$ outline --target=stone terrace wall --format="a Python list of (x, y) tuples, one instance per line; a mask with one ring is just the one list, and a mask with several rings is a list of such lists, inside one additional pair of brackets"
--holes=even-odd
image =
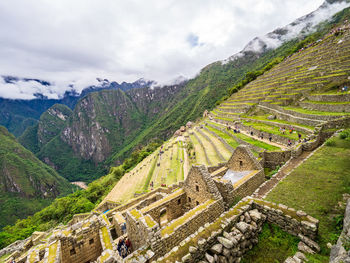
[(330, 112), (349, 112), (350, 110), (350, 105), (348, 104), (321, 104), (315, 103), (299, 102), (299, 106), (306, 109), (313, 110), (323, 111)]
[(240, 262), (242, 255), (254, 245), (258, 242), (257, 235), (261, 230), (262, 223), (266, 221), (276, 224), (284, 230), (296, 236), (314, 239), (316, 237), (318, 228), (318, 220), (309, 216), (304, 211), (296, 211), (291, 208), (262, 200), (249, 197), (243, 199), (236, 205), (229, 210), (225, 212), (214, 222), (210, 224), (206, 224), (204, 228), (199, 230), (189, 237), (178, 247), (169, 252), (158, 261), (162, 262), (166, 262), (170, 257), (173, 263), (176, 260), (189, 263), (199, 262), (204, 259), (210, 262)]
[(314, 101), (322, 101), (335, 102), (339, 102), (350, 101), (350, 94), (333, 94), (331, 95), (308, 95), (308, 99)]
[(266, 151), (262, 152), (259, 153), (259, 157), (262, 158), (262, 162), (263, 162), (262, 166), (265, 168), (269, 168), (274, 169), (278, 166), (281, 166), (290, 159), (291, 155), (291, 151), (289, 150), (285, 151), (270, 152)]
[(174, 229), (174, 230), (170, 235), (166, 235), (160, 239), (154, 238), (151, 246), (153, 252), (155, 252), (155, 258), (163, 255), (175, 247), (183, 240), (198, 230), (202, 226), (208, 223), (215, 221), (224, 211), (224, 205), (222, 200), (216, 200), (203, 210), (186, 219), (186, 221), (178, 227)]
[(233, 194), (235, 197), (239, 197), (242, 198), (250, 195), (264, 182), (265, 178), (264, 172), (265, 171), (261, 170), (256, 173), (256, 174), (249, 178), (241, 184), (236, 188), (234, 188)]
[[(335, 119), (337, 120), (332, 120), (322, 125), (323, 129), (323, 130), (332, 129), (338, 129), (350, 127), (350, 117), (342, 117), (344, 118)], [(350, 105), (349, 106), (350, 108)]]
[[(309, 124), (305, 123), (305, 125), (314, 126), (318, 124), (311, 124), (312, 119), (316, 117), (315, 116), (311, 114), (307, 114), (293, 111), (283, 109), (283, 108), (277, 105), (263, 102), (259, 102), (259, 103), (258, 107), (263, 106), (263, 107), (260, 107), (266, 110), (268, 109), (264, 108), (266, 107), (270, 109), (276, 110), (284, 114), (292, 115), (296, 117), (309, 119), (308, 120), (309, 122)], [(317, 119), (320, 120), (327, 121), (331, 120), (339, 118), (337, 117), (339, 116), (323, 115), (317, 115)], [(275, 115), (277, 115), (275, 111), (271, 112)]]
[[(250, 126), (237, 122), (228, 121), (215, 118), (215, 121), (222, 124), (226, 125), (227, 123), (230, 125), (236, 125), (239, 129), (249, 133), (250, 133), (252, 130), (254, 134), (258, 136), (261, 134), (261, 131)], [(263, 132), (265, 138), (269, 136), (271, 136), (272, 140), (272, 142), (275, 142), (281, 144), (287, 145), (288, 143), (288, 138), (274, 134)], [(246, 145), (247, 145), (251, 148), (256, 151), (261, 151), (261, 148), (258, 147), (250, 144), (238, 138), (234, 138), (235, 140), (241, 144)]]

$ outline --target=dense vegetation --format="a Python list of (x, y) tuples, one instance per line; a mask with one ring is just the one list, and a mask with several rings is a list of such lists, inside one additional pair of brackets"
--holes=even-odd
[(259, 240), (258, 244), (254, 246), (252, 250), (248, 251), (244, 256), (241, 263), (253, 263), (280, 262), (284, 262), (287, 257), (292, 256), (297, 252), (297, 246), (299, 239), (285, 232), (279, 227), (273, 224), (264, 223), (262, 231), (259, 236)]
[(342, 133), (337, 137), (332, 138), (327, 141), (325, 146), (321, 148), (311, 157), (307, 161), (297, 168), (284, 180), (267, 196), (267, 200), (287, 205), (296, 209), (300, 209), (320, 220), (319, 231), (319, 243), (321, 246), (321, 255), (310, 256), (310, 262), (328, 262), (329, 258), (329, 250), (326, 245), (329, 242), (333, 244), (335, 243), (341, 231), (344, 211), (343, 194), (350, 193), (350, 178), (349, 174), (350, 164), (350, 128)]
[[(89, 184), (87, 190), (79, 190), (74, 193), (61, 198), (58, 198), (52, 203), (44, 209), (25, 219), (17, 220), (16, 224), (4, 227), (2, 232), (0, 232), (0, 249), (17, 240), (26, 238), (35, 231), (45, 231), (61, 223), (66, 223), (72, 218), (74, 214), (89, 212), (98, 204), (102, 201), (104, 197), (113, 187), (118, 180), (128, 171), (154, 151), (160, 144), (160, 142), (153, 142), (143, 148), (134, 151), (129, 158), (126, 159), (123, 164), (110, 170), (110, 173)], [(6, 211), (9, 213), (13, 211)], [(1, 213), (3, 212), (1, 208)]]
[(0, 213), (0, 228), (12, 222), (19, 218), (23, 218), (36, 212), (52, 202), (54, 198), (60, 195), (65, 195), (72, 192), (72, 185), (67, 181), (56, 173), (53, 169), (44, 164), (39, 160), (32, 153), (17, 142), (14, 136), (7, 131), (5, 127), (0, 126), (0, 183), (0, 202), (1, 206)]

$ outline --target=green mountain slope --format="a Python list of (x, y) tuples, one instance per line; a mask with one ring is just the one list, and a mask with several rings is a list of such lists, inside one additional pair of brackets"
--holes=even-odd
[(44, 164), (39, 160), (33, 154), (18, 143), (13, 135), (8, 132), (4, 127), (0, 126), (0, 202), (1, 206), (0, 215), (0, 227), (9, 224), (19, 218), (23, 218), (41, 209), (50, 203), (56, 197), (67, 194), (72, 191), (72, 187), (70, 183), (60, 176), (51, 168)]

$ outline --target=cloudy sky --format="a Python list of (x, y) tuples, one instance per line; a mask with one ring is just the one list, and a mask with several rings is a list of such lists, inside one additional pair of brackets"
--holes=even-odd
[[(132, 82), (142, 77), (165, 83), (179, 76), (192, 77), (204, 66), (214, 61), (224, 59), (238, 52), (254, 37), (263, 35), (300, 17), (316, 9), (322, 4), (323, 0), (191, 0), (37, 0), (1, 0), (0, 7), (0, 75), (9, 75), (22, 77), (43, 79), (55, 83), (51, 90), (51, 97), (63, 94), (68, 84), (74, 83), (78, 90), (96, 82), (96, 77), (106, 78), (120, 82), (125, 81)], [(35, 83), (11, 85), (0, 82), (0, 97), (31, 99), (33, 91), (42, 91), (44, 87), (37, 87)]]

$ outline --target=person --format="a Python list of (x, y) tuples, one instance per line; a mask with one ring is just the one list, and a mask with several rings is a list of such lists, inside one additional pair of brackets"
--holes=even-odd
[(124, 239), (122, 238), (120, 239), (119, 239), (117, 247), (117, 250), (120, 256), (122, 256), (122, 247), (124, 243)]
[(127, 238), (125, 242), (125, 244), (127, 248), (127, 254), (130, 254), (132, 249), (131, 241)]
[(121, 229), (124, 235), (126, 232), (126, 223), (123, 223), (121, 227)]
[(299, 142), (301, 142), (301, 137), (302, 137), (300, 133), (298, 133)]
[(344, 92), (347, 92), (348, 91), (348, 87), (346, 86), (344, 86)]
[(123, 238), (123, 240), (120, 253), (121, 257), (124, 258), (126, 257), (128, 253), (126, 243), (125, 245), (125, 241)]
[(289, 148), (292, 144), (290, 139), (288, 139), (288, 146)]
[(262, 134), (261, 132), (260, 137), (262, 140), (264, 136), (263, 137), (263, 133)]

